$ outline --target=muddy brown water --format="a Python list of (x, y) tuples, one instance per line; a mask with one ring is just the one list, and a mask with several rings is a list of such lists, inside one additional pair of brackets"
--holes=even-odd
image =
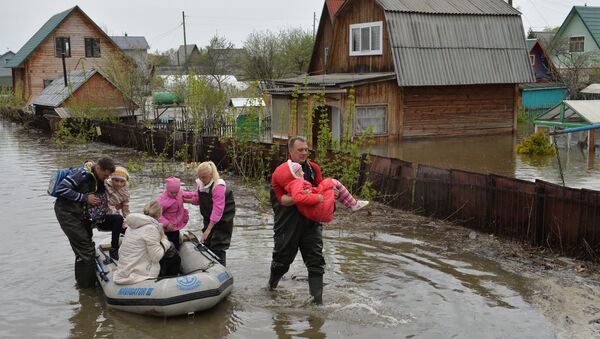
[(570, 140), (570, 147), (567, 148), (567, 136), (561, 136), (557, 138), (557, 144), (559, 148), (558, 156), (537, 157), (533, 158), (517, 155), (514, 148), (524, 137), (529, 135), (532, 131), (530, 126), (520, 126), (515, 134), (510, 134), (456, 138), (424, 139), (377, 145), (373, 147), (372, 153), (383, 156), (402, 159), (417, 164), (422, 164), (451, 169), (458, 169), (482, 173), (492, 173), (532, 181), (538, 179), (557, 184), (562, 184), (560, 169), (562, 168), (566, 186), (596, 190), (600, 190), (600, 150), (590, 160), (588, 156), (587, 149), (578, 147), (577, 140), (585, 140), (585, 135), (581, 133), (573, 134)]
[[(372, 216), (339, 212), (339, 219), (325, 228), (324, 249), (327, 265), (325, 277), (324, 307), (314, 307), (309, 302), (306, 270), (299, 255), (275, 293), (266, 290), (272, 247), (272, 213), (269, 208), (259, 206), (254, 191), (233, 178), (228, 179), (236, 194), (237, 212), (231, 248), (228, 252), (228, 263), (235, 279), (233, 292), (226, 300), (211, 310), (187, 316), (164, 319), (125, 313), (107, 308), (101, 289), (80, 291), (75, 288), (72, 251), (54, 216), (52, 198), (45, 194), (49, 176), (57, 168), (80, 164), (86, 159), (108, 153), (121, 163), (138, 158), (139, 154), (128, 149), (99, 144), (81, 145), (62, 150), (54, 146), (45, 135), (0, 120), (0, 188), (0, 224), (4, 233), (0, 245), (0, 338), (86, 338), (95, 337), (136, 338), (148, 337), (255, 338), (346, 338), (507, 338), (512, 337), (555, 338), (554, 325), (530, 304), (530, 281), (502, 270), (497, 263), (471, 255), (446, 254), (433, 244), (430, 234), (410, 221), (391, 217), (375, 206)], [(151, 170), (156, 165), (147, 161), (144, 172), (132, 174), (132, 211), (139, 211), (145, 202), (157, 196), (162, 191), (162, 177)], [(198, 230), (200, 213), (191, 206), (190, 230)], [(109, 234), (95, 233), (97, 242), (106, 241)], [(192, 188), (193, 178), (184, 176), (187, 188)]]

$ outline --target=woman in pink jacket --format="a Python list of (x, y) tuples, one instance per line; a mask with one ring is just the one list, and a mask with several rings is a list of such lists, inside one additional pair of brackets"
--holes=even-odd
[(177, 249), (179, 249), (180, 241), (180, 233), (179, 231), (185, 227), (189, 219), (189, 211), (184, 207), (183, 192), (181, 189), (180, 179), (176, 177), (168, 177), (165, 181), (165, 191), (157, 198), (157, 202), (162, 206), (162, 215), (158, 221), (163, 225), (165, 234), (169, 240), (174, 243)]
[(184, 192), (185, 201), (200, 206), (200, 212), (203, 217), (203, 225), (201, 241), (219, 257), (221, 263), (226, 266), (226, 250), (229, 248), (233, 229), (233, 221), (235, 214), (235, 204), (232, 192), (223, 179), (221, 179), (215, 165), (212, 161), (200, 163), (197, 169), (198, 180), (196, 180), (197, 186), (195, 192)]

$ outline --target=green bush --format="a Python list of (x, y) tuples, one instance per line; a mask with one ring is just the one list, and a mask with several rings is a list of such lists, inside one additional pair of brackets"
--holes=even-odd
[(519, 154), (523, 154), (535, 156), (536, 155), (556, 155), (556, 149), (550, 142), (550, 138), (540, 131), (536, 133), (529, 137), (524, 138), (522, 142), (516, 147), (516, 152)]

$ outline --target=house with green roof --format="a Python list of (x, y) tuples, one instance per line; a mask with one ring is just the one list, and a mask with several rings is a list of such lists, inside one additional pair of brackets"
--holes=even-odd
[(106, 62), (106, 56), (123, 53), (117, 44), (86, 14), (77, 6), (54, 15), (45, 23), (41, 27), (10, 60), (6, 66), (12, 69), (13, 89), (18, 82), (22, 85), (24, 97), (29, 104), (48, 86), (56, 79), (63, 77), (65, 72), (62, 59), (64, 54), (66, 73), (78, 69), (89, 69), (94, 67), (98, 68), (104, 66)]
[[(594, 53), (600, 56), (600, 7), (584, 6), (574, 6), (553, 38), (550, 46), (553, 63), (560, 69), (569, 67), (556, 53)], [(600, 66), (600, 64), (596, 65), (590, 64), (589, 68)]]

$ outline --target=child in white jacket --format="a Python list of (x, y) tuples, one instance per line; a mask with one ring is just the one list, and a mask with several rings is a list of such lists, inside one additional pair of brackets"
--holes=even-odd
[(116, 284), (133, 284), (148, 279), (156, 278), (160, 276), (170, 276), (178, 274), (180, 267), (180, 257), (177, 255), (167, 259), (163, 257), (168, 249), (174, 245), (170, 242), (164, 234), (162, 225), (157, 220), (162, 215), (162, 207), (155, 201), (150, 201), (144, 208), (144, 214), (136, 213), (129, 214), (126, 219), (128, 229), (125, 235), (119, 251), (119, 255), (120, 259), (117, 268), (115, 269), (113, 278)]

